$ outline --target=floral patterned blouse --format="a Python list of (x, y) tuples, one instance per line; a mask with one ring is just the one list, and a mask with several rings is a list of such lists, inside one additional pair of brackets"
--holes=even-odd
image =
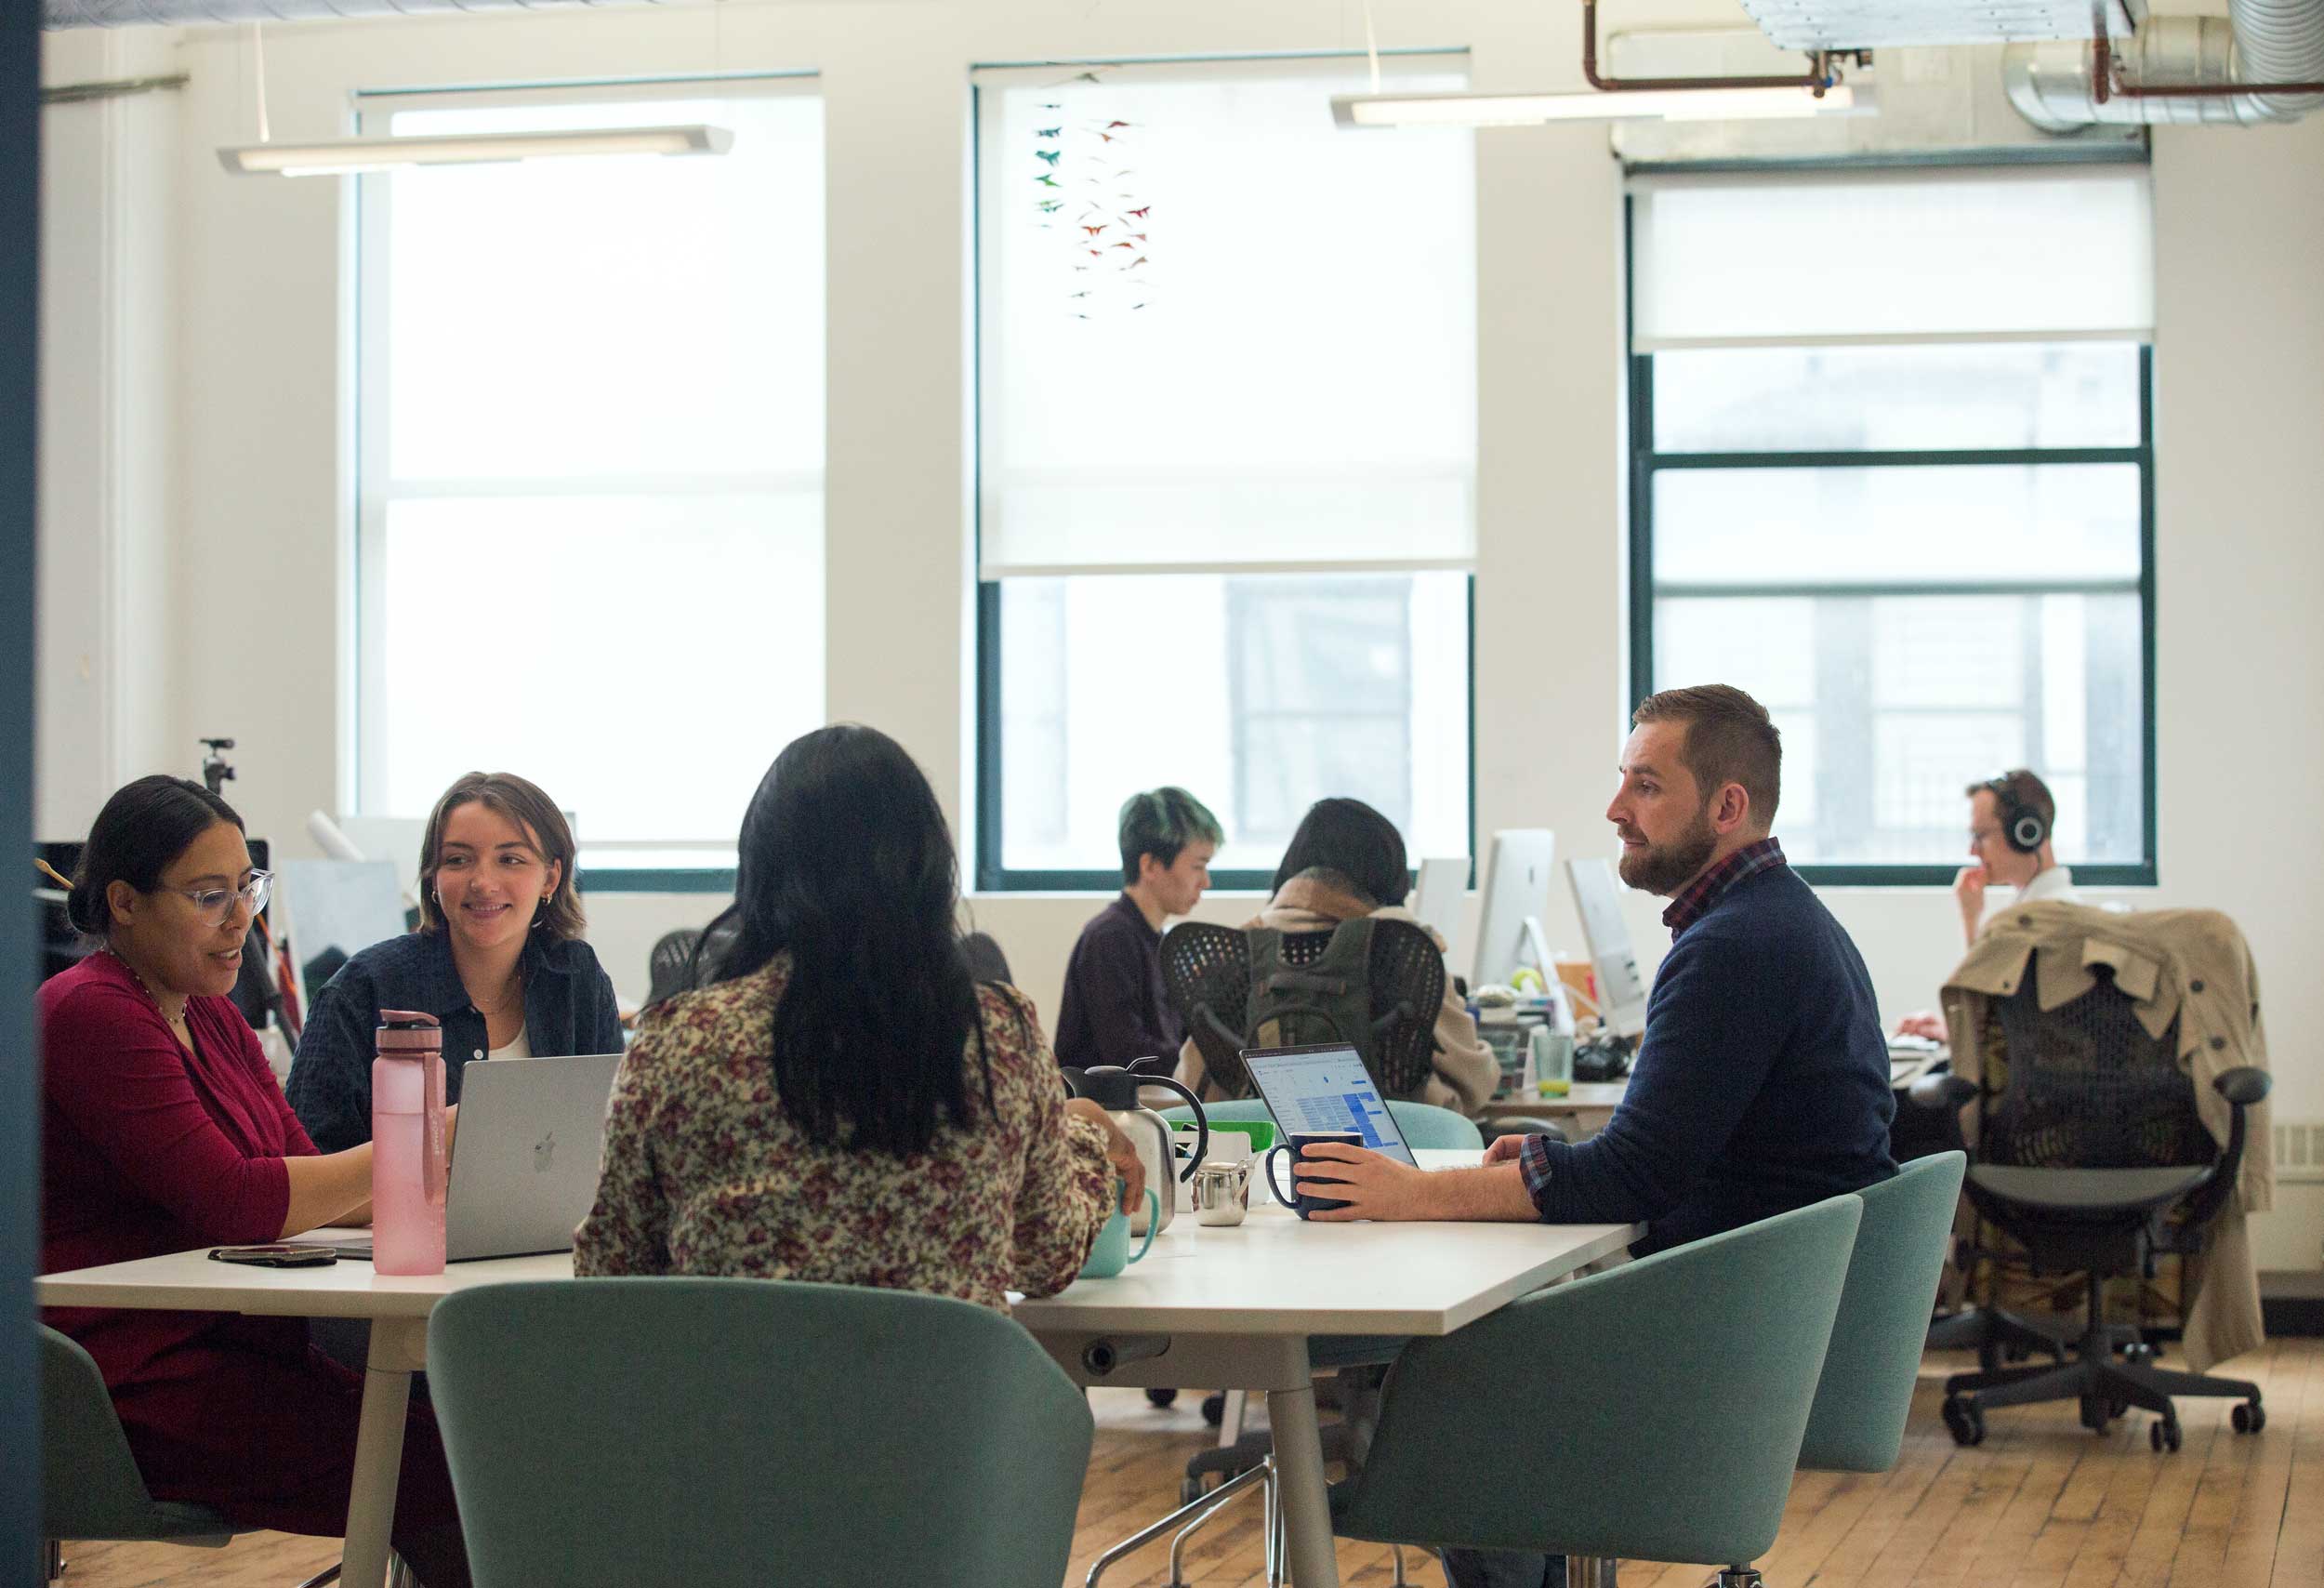
[(964, 1047), (974, 1121), (942, 1125), (930, 1149), (907, 1158), (811, 1144), (778, 1105), (769, 1057), (773, 1010), (789, 974), (789, 957), (779, 956), (757, 973), (676, 998), (651, 1011), (614, 1080), (597, 1200), (575, 1234), (574, 1273), (587, 1276), (657, 1274), (767, 1277), (917, 1290), (1006, 1310), (1005, 1290), (1050, 1296), (1074, 1280), (1110, 1210), (1112, 1176), (1101, 1133), (1089, 1122), (1066, 1116), (1055, 1062), (1028, 999), (1006, 986), (980, 985), (977, 997), (995, 1102), (988, 1118), (973, 1032)]

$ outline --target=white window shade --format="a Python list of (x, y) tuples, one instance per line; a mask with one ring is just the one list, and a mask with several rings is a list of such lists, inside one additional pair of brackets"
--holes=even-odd
[[(1474, 548), (1475, 380), (1473, 135), (1456, 129), (1353, 138), (1334, 126), (1329, 97), (1370, 86), (1359, 60), (1102, 68), (1087, 82), (1069, 66), (978, 74), (981, 576), (1104, 573), (1467, 568)], [(1392, 60), (1382, 84), (1419, 91), (1466, 86), (1460, 57)]]
[(2151, 192), (2145, 168), (1757, 179), (1645, 179), (1633, 189), (1634, 349), (1640, 352), (1741, 344), (2147, 337), (2153, 323)]

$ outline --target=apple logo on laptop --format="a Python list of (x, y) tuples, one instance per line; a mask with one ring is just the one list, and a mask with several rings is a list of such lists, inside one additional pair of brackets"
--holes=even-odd
[(555, 1145), (555, 1136), (552, 1129), (534, 1148), (535, 1172), (545, 1173), (550, 1170)]

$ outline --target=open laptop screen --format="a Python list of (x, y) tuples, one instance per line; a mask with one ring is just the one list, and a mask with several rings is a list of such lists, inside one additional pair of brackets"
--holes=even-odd
[(1365, 1145), (1410, 1166), (1418, 1164), (1355, 1050), (1345, 1043), (1282, 1049), (1245, 1051), (1241, 1055), (1280, 1131), (1352, 1131), (1361, 1134)]

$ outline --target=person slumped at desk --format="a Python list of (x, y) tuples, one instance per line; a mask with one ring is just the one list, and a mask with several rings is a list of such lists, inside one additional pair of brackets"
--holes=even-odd
[[(1894, 1101), (1869, 974), (1846, 933), (1789, 866), (1770, 831), (1779, 791), (1780, 739), (1765, 710), (1741, 690), (1717, 685), (1661, 692), (1640, 704), (1621, 756), (1619, 788), (1606, 814), (1621, 840), (1623, 881), (1672, 901), (1663, 917), (1673, 936), (1650, 994), (1645, 1036), (1623, 1102), (1599, 1134), (1576, 1145), (1541, 1136), (1497, 1140), (1483, 1168), (1424, 1173), (1362, 1148), (1314, 1147), (1297, 1177), (1350, 1204), (1315, 1219), (1473, 1219), (1645, 1224), (1632, 1253), (1642, 1256), (1886, 1180), (1896, 1171), (1887, 1148)], [(1543, 1557), (1454, 1551), (1447, 1573), (1459, 1588), (1541, 1583)]]
[[(240, 818), (225, 801), (191, 781), (154, 775), (127, 785), (110, 799), (93, 824), (67, 903), (73, 924), (98, 946), (76, 966), (46, 981), (38, 993), (44, 1059), (42, 1272), (53, 1273), (218, 1245), (273, 1242), (324, 1224), (368, 1220), (372, 1147), (319, 1154), (274, 1081), (256, 1037), (229, 999), (253, 914), (263, 906), (270, 878), (252, 868)], [(236, 1526), (336, 1537), (345, 1532), (363, 1379), (312, 1351), (301, 1319), (84, 1307), (46, 1309), (46, 1321), (86, 1348), (99, 1368), (142, 1476), (156, 1499), (211, 1505)], [(415, 1407), (406, 1424), (392, 1544), (429, 1588), (460, 1588), (469, 1578), (448, 1474), (432, 1417)]]
[(457, 1103), (466, 1064), (494, 1058), (598, 1054), (620, 1052), (622, 1037), (614, 987), (581, 934), (585, 922), (574, 879), (575, 846), (565, 817), (545, 791), (514, 774), (471, 772), (457, 779), (439, 800), (427, 824), (420, 854), (421, 916), (419, 931), (364, 947), (314, 997), (286, 1089), (293, 1106), (319, 1148), (333, 1152), (370, 1140), (371, 1071), (381, 1009), (436, 1014), (443, 1026), (447, 1100)]
[(1095, 1103), (1065, 1098), (1031, 1003), (1010, 986), (973, 982), (957, 941), (957, 861), (950, 835), (927, 779), (898, 744), (873, 729), (843, 724), (808, 734), (783, 750), (755, 794), (740, 831), (736, 903), (710, 930), (736, 929), (712, 985), (655, 1005), (615, 1074), (597, 1199), (575, 1235), (575, 1273), (760, 1277), (915, 1290), (1004, 1308), (1007, 1290), (1045, 1297), (1072, 1283), (1126, 1182), (1125, 1208), (1142, 1203), (1143, 1178), (1134, 1148)]

